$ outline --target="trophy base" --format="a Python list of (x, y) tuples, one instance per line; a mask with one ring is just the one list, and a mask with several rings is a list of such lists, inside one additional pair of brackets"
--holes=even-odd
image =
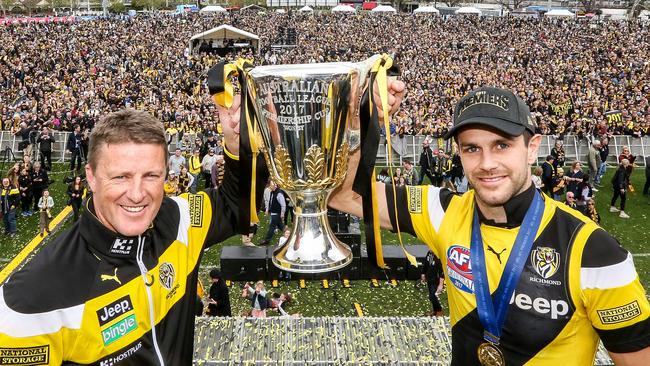
[(292, 232), (287, 241), (280, 247), (274, 251), (272, 261), (275, 266), (284, 271), (296, 273), (321, 273), (339, 270), (352, 262), (353, 257), (350, 248), (335, 237), (329, 225), (327, 218), (327, 210), (321, 212), (309, 214), (300, 214), (296, 211), (296, 218), (293, 224)]

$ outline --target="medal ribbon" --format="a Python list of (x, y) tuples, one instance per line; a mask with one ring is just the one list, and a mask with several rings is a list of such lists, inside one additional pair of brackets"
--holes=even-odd
[(478, 209), (475, 205), (473, 220), (470, 253), (470, 258), (475, 287), (475, 293), (479, 318), (486, 331), (484, 335), (485, 340), (495, 344), (499, 343), (510, 299), (517, 285), (525, 263), (533, 243), (543, 215), (544, 203), (539, 193), (535, 192), (533, 201), (526, 213), (517, 235), (497, 289), (494, 294), (494, 300), (491, 296), (490, 292), (485, 261), (485, 256), (478, 215)]

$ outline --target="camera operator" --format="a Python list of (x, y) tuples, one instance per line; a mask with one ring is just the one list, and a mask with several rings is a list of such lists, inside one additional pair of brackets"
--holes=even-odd
[(30, 134), (33, 128), (24, 121), (20, 123), (19, 128), (15, 130), (14, 135), (16, 136), (20, 136), (21, 140), (18, 145), (18, 150), (23, 151), (24, 156), (31, 156), (32, 152), (32, 144), (30, 138)]

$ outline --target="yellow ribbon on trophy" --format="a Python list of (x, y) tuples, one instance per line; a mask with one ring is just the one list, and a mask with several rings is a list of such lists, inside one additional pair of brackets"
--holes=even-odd
[[(366, 224), (366, 239), (369, 259), (380, 268), (388, 268), (384, 260), (380, 232), (380, 227), (374, 167), (380, 137), (379, 132), (379, 118), (377, 109), (378, 103), (374, 99), (373, 89), (376, 81), (383, 114), (382, 124), (387, 132), (388, 153), (390, 174), (392, 175), (392, 156), (390, 134), (390, 124), (388, 102), (388, 73), (395, 70), (392, 60), (388, 55), (382, 55), (371, 68), (368, 87), (364, 94), (360, 113), (361, 121), (361, 159), (353, 187), (354, 191), (361, 195), (363, 200), (363, 213)], [(416, 258), (408, 253), (404, 246), (398, 221), (397, 208), (395, 200), (392, 208), (395, 213), (396, 231), (403, 251), (406, 257), (412, 265), (417, 266)], [(393, 196), (396, 197), (395, 186), (392, 184)]]
[[(376, 78), (383, 114), (383, 125), (386, 132), (388, 161), (389, 175), (393, 177), (392, 154), (392, 146), (390, 130), (390, 124), (388, 100), (388, 77), (387, 72), (392, 66), (392, 59), (384, 55), (373, 67), (372, 72), (376, 72)], [(393, 207), (395, 218), (395, 227), (400, 245), (406, 257), (410, 264), (416, 267), (418, 266), (416, 258), (407, 251), (404, 245), (401, 234), (398, 217), (397, 202), (396, 185), (392, 183), (391, 187), (393, 192)], [(385, 63), (381, 61), (385, 59)], [(379, 224), (377, 219), (377, 226)]]
[(240, 206), (239, 219), (240, 230), (244, 234), (248, 232), (251, 223), (256, 224), (260, 222), (257, 213), (257, 183), (258, 158), (262, 144), (262, 138), (254, 119), (255, 115), (252, 109), (252, 101), (248, 88), (248, 71), (253, 67), (252, 60), (241, 58), (231, 63), (220, 62), (210, 69), (207, 82), (209, 91), (215, 103), (226, 108), (231, 108), (236, 92), (232, 79), (236, 77), (241, 89), (240, 118), (240, 163), (243, 169), (240, 175), (240, 199), (243, 204)]

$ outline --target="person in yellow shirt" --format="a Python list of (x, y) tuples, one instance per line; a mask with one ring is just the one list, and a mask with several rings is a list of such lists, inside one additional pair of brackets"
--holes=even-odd
[(195, 147), (192, 154), (188, 159), (188, 171), (194, 178), (190, 186), (190, 193), (196, 193), (198, 185), (199, 176), (201, 172), (201, 164), (200, 149)]
[(168, 174), (168, 177), (164, 184), (164, 188), (165, 194), (168, 197), (176, 196), (179, 192), (179, 181), (175, 171), (171, 170)]

